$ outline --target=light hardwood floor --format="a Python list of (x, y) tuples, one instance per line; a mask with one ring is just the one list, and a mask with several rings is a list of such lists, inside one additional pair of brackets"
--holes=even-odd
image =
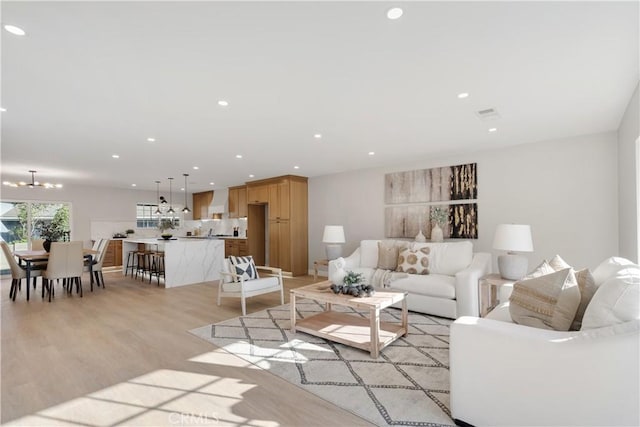
[[(84, 279), (84, 297), (68, 296), (58, 286), (54, 302), (48, 303), (40, 299), (40, 278), (36, 297), (27, 302), (22, 291), (14, 303), (8, 299), (10, 279), (1, 280), (1, 419), (2, 423), (29, 425), (232, 425), (254, 426), (301, 425), (370, 425), (366, 421), (239, 359), (188, 333), (193, 328), (235, 317), (241, 314), (239, 299), (223, 299), (220, 308), (216, 304), (217, 284), (213, 282), (169, 289), (123, 277), (118, 273), (105, 273), (106, 288), (89, 292), (88, 275)], [(279, 295), (273, 293), (248, 299), (247, 312), (253, 312), (279, 305)], [(288, 302), (288, 289), (314, 282), (311, 276), (285, 280), (285, 302)]]

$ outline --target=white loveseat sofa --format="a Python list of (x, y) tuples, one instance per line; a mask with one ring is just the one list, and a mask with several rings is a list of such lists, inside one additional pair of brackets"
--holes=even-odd
[(456, 320), (451, 327), (450, 344), (451, 406), (452, 416), (458, 425), (494, 426), (640, 426), (640, 267), (620, 258), (610, 258), (592, 272), (597, 289), (585, 311), (581, 330), (566, 332), (536, 328), (512, 323), (508, 302), (501, 304), (485, 318), (463, 317)]
[[(491, 255), (487, 253), (473, 253), (473, 244), (468, 241), (432, 243), (425, 243), (394, 241), (399, 245), (411, 245), (415, 249), (430, 247), (429, 264), (430, 274), (423, 275), (413, 274), (398, 274), (401, 278), (391, 281), (385, 289), (408, 292), (407, 303), (409, 310), (454, 319), (461, 316), (477, 316), (479, 312), (478, 299), (478, 279), (489, 272), (491, 268)], [(358, 248), (348, 257), (342, 257), (329, 262), (329, 280), (337, 284), (342, 283), (343, 276), (350, 270), (364, 275), (366, 283), (379, 287), (373, 279), (377, 271), (380, 240), (363, 240)]]

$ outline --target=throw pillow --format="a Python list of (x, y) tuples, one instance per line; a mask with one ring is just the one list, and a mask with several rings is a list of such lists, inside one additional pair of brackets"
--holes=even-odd
[(568, 331), (576, 314), (580, 301), (580, 294), (574, 272), (569, 268), (535, 278), (522, 280), (515, 283), (509, 301), (509, 307), (512, 320), (516, 323), (539, 328), (563, 331)]
[(577, 331), (581, 329), (582, 321), (587, 307), (590, 303), (597, 289), (593, 275), (587, 268), (575, 272), (576, 278), (580, 292), (580, 302), (574, 319), (570, 328), (571, 331)]
[(526, 275), (523, 279), (529, 279), (538, 277), (555, 272), (556, 270), (553, 269), (549, 263), (545, 260), (543, 260), (541, 264), (540, 264), (532, 271)]
[(560, 257), (560, 255), (556, 255), (549, 261), (549, 265), (553, 268), (554, 271), (559, 271), (568, 268), (573, 268), (569, 264)]
[(416, 251), (413, 251), (409, 249), (404, 249), (399, 253), (396, 271), (412, 274), (424, 275), (429, 274), (429, 259), (430, 247), (424, 247)]
[(250, 256), (242, 257), (230, 256), (229, 261), (231, 264), (232, 272), (236, 274), (241, 276), (245, 280), (251, 280), (259, 278), (258, 272), (257, 272), (253, 258)]
[(396, 270), (397, 266), (398, 259), (399, 253), (399, 249), (393, 241), (382, 241), (378, 243), (378, 259), (377, 268), (387, 270)]

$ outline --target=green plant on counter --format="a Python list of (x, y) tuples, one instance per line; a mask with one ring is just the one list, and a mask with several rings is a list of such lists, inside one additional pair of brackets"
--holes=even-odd
[(160, 231), (164, 233), (167, 230), (174, 229), (174, 223), (172, 219), (167, 218), (163, 218), (159, 220), (158, 227)]

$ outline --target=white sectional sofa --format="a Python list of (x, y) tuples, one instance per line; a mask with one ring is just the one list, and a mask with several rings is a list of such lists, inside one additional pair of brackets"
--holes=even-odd
[[(351, 271), (363, 274), (366, 282), (379, 288), (384, 286), (377, 278), (384, 276), (387, 282), (385, 290), (406, 291), (408, 295), (407, 302), (409, 310), (453, 319), (463, 316), (477, 316), (479, 312), (478, 301), (478, 279), (491, 271), (491, 255), (487, 253), (473, 253), (473, 244), (469, 241), (462, 241), (437, 243), (433, 242), (423, 243), (400, 241), (392, 241), (399, 246), (411, 246), (415, 249), (429, 247), (429, 274), (424, 275), (400, 273), (389, 273), (380, 275), (381, 271), (378, 267), (379, 244), (380, 240), (363, 240), (358, 248), (349, 257), (342, 257), (329, 262), (329, 280), (336, 284), (341, 283), (346, 272)], [(383, 243), (389, 244), (390, 240)]]
[(491, 311), (486, 318), (463, 317), (452, 323), (450, 341), (451, 409), (453, 417), (458, 425), (492, 426), (640, 426), (640, 268), (629, 261), (619, 258), (609, 258), (592, 272), (597, 290), (588, 304), (579, 331), (560, 331), (536, 328), (512, 323), (508, 301)]

